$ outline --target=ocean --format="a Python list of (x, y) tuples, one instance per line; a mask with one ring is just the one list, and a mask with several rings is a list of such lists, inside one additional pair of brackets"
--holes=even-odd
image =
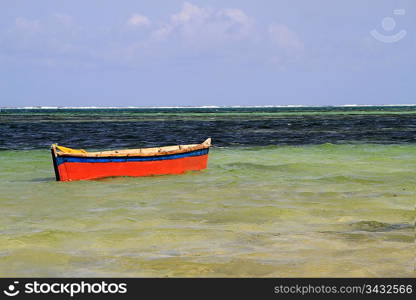
[[(5, 109), (0, 109), (0, 277), (227, 277), (415, 277), (414, 260), (416, 179), (416, 106), (346, 106), (342, 107), (223, 107), (185, 108)], [(51, 143), (89, 150), (147, 147), (199, 143), (209, 137), (213, 140), (207, 170), (178, 175), (108, 178), (88, 181), (56, 182), (49, 150)]]

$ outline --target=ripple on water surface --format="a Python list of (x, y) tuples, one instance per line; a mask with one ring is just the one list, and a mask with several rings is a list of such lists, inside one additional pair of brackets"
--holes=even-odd
[(64, 183), (55, 181), (48, 150), (12, 151), (0, 151), (0, 205), (0, 276), (129, 276), (356, 276), (413, 276), (414, 242), (416, 145), (335, 145), (327, 144), (312, 146), (278, 146), (239, 148), (215, 148), (211, 150), (208, 170), (176, 176), (163, 176), (132, 178), (114, 178)]

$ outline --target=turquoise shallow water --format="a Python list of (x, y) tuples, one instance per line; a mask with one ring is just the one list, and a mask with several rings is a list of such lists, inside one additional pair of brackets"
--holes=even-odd
[(129, 276), (254, 277), (327, 276), (331, 277), (354, 276), (387, 277), (414, 276), (414, 261), (416, 174), (416, 144), (388, 145), (370, 144), (318, 145), (286, 146), (220, 147), (211, 149), (208, 170), (176, 176), (164, 176), (133, 178), (110, 178), (91, 181), (69, 182), (55, 182), (48, 149), (26, 150), (5, 150), (0, 152), (0, 276)]

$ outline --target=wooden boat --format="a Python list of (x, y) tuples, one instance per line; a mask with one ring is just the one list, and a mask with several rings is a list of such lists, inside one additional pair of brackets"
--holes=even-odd
[(82, 149), (73, 149), (53, 144), (51, 150), (54, 168), (57, 181), (65, 181), (82, 180), (118, 176), (142, 176), (172, 174), (180, 174), (192, 170), (198, 170), (205, 169), (207, 166), (209, 147), (211, 146), (211, 139), (209, 138), (200, 144), (182, 145), (160, 147), (96, 152), (88, 152)]

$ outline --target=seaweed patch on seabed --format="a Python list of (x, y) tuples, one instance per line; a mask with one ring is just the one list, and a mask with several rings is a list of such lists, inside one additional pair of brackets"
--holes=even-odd
[(415, 226), (413, 224), (405, 223), (392, 223), (394, 224), (380, 222), (376, 221), (361, 221), (348, 224), (347, 225), (348, 230), (342, 231), (321, 231), (320, 234), (327, 234), (336, 236), (338, 238), (343, 238), (347, 240), (355, 241), (372, 240), (377, 240), (381, 238), (386, 241), (414, 243), (414, 230)]
[[(97, 111), (93, 110), (76, 111), (68, 109), (57, 110), (1, 111), (2, 125), (0, 129), (0, 136), (6, 136), (0, 143), (0, 149), (37, 149), (47, 147), (54, 141), (67, 145), (76, 145), (81, 148), (107, 148), (153, 147), (156, 141), (161, 144), (185, 144), (190, 135), (197, 140), (210, 136), (215, 140), (216, 146), (249, 146), (324, 144), (323, 149), (330, 148), (335, 144), (373, 143), (386, 144), (406, 144), (416, 142), (414, 131), (416, 107), (387, 107), (357, 108), (356, 114), (346, 114), (345, 108), (332, 108), (330, 115), (326, 109), (316, 107), (305, 110), (288, 111), (282, 108), (263, 108), (259, 109), (247, 108), (243, 111), (233, 108), (199, 109), (197, 115), (186, 109), (178, 109), (174, 111), (167, 109), (150, 110), (118, 109)], [(310, 109), (314, 110), (314, 115), (308, 115)], [(50, 122), (54, 122), (54, 129), (52, 132)], [(173, 112), (177, 113), (175, 119), (171, 116)]]
[(414, 227), (414, 225), (407, 223), (396, 223), (394, 224), (384, 223), (376, 221), (361, 221), (350, 224), (350, 225), (354, 230), (355, 231), (359, 231), (380, 232), (384, 232), (398, 230), (407, 229), (411, 228), (412, 230)]

